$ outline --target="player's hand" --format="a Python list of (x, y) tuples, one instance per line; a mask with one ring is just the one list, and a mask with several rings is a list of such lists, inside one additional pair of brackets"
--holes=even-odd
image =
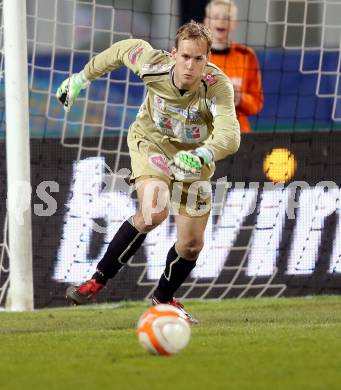
[(174, 158), (170, 164), (170, 168), (176, 180), (187, 182), (195, 181), (200, 179), (201, 174), (201, 170), (203, 166), (203, 162), (201, 158), (197, 155), (196, 155), (194, 151), (178, 151)]
[(79, 72), (81, 73), (76, 73), (71, 75), (70, 77), (63, 81), (63, 82), (58, 89), (56, 95), (59, 100), (63, 105), (66, 112), (69, 112), (76, 99), (80, 93), (82, 89), (84, 89), (88, 86), (90, 82), (84, 76), (83, 72)]

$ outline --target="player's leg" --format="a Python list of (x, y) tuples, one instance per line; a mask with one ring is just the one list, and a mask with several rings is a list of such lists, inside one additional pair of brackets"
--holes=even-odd
[(169, 190), (167, 182), (159, 178), (148, 176), (149, 177), (142, 176), (136, 180), (137, 193), (139, 208), (136, 214), (125, 221), (123, 223), (110, 243), (105, 254), (98, 264), (95, 272), (91, 279), (79, 286), (72, 286), (67, 289), (66, 297), (76, 304), (82, 304), (86, 303), (96, 295), (98, 291), (102, 289), (109, 279), (113, 278), (117, 273), (139, 249), (143, 242), (147, 233), (160, 224), (168, 216), (169, 196)]
[(184, 281), (196, 265), (196, 261), (204, 244), (204, 234), (208, 219), (209, 214), (205, 215), (200, 217), (193, 217), (182, 215), (176, 216), (177, 236), (177, 241), (171, 248), (168, 253), (164, 272), (161, 277), (157, 288), (154, 293), (155, 297), (163, 303), (172, 299), (174, 294)]
[(93, 277), (98, 283), (105, 284), (111, 278), (113, 278), (123, 265), (133, 256), (143, 243), (147, 233), (163, 222), (168, 215), (169, 193), (169, 189), (166, 182), (155, 177), (141, 177), (136, 180), (136, 185), (139, 209), (135, 215), (131, 217), (123, 223), (110, 243), (104, 256), (98, 264), (96, 272)]
[(173, 298), (175, 293), (196, 265), (196, 261), (204, 244), (204, 234), (208, 219), (209, 213), (199, 217), (192, 217), (184, 215), (180, 215), (176, 216), (177, 235), (177, 241), (168, 252), (165, 269), (154, 292), (153, 299), (153, 304), (162, 303), (169, 303), (179, 307), (185, 312), (190, 322), (197, 323), (188, 313), (183, 310), (183, 306)]

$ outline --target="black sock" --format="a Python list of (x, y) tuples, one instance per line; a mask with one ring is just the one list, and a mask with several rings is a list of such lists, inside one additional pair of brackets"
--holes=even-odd
[(185, 280), (195, 266), (197, 261), (191, 261), (180, 257), (177, 253), (175, 249), (175, 245), (174, 245), (169, 251), (167, 256), (166, 265), (164, 272), (160, 278), (158, 286), (154, 292), (155, 297), (161, 302), (166, 302), (171, 300), (175, 292), (181, 285)]
[(110, 243), (105, 254), (98, 264), (95, 274), (92, 276), (98, 283), (105, 284), (110, 278), (114, 277), (124, 264), (128, 261), (131, 256), (133, 256), (142, 244), (146, 236), (146, 233), (141, 233), (132, 225), (132, 217), (123, 223)]

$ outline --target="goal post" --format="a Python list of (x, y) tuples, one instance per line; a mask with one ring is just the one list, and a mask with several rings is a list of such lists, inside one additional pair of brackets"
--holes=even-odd
[(5, 69), (6, 125), (7, 184), (8, 191), (7, 200), (9, 239), (10, 272), (9, 281), (10, 288), (7, 297), (6, 309), (14, 311), (20, 311), (33, 310), (33, 286), (32, 253), (31, 210), (30, 159), (29, 117), (28, 92), (27, 57), (26, 14), (26, 3), (21, 0), (3, 0), (4, 37)]

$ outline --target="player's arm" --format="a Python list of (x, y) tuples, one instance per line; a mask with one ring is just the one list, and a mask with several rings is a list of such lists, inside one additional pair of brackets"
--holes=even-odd
[(235, 110), (233, 84), (225, 78), (223, 79), (219, 79), (218, 82), (211, 87), (209, 93), (208, 98), (211, 102), (211, 113), (213, 117), (213, 130), (210, 136), (204, 141), (204, 145), (201, 146), (202, 150), (207, 150), (211, 152), (213, 161), (221, 160), (230, 155), (234, 154), (239, 149), (240, 141), (240, 127), (237, 119)]
[(145, 57), (153, 50), (149, 43), (145, 41), (137, 39), (129, 39), (127, 40), (119, 41), (90, 60), (81, 72), (73, 74), (61, 84), (57, 91), (57, 97), (64, 106), (65, 111), (69, 111), (82, 89), (85, 89), (89, 84), (92, 81), (104, 74), (125, 65), (135, 73), (139, 74)]

